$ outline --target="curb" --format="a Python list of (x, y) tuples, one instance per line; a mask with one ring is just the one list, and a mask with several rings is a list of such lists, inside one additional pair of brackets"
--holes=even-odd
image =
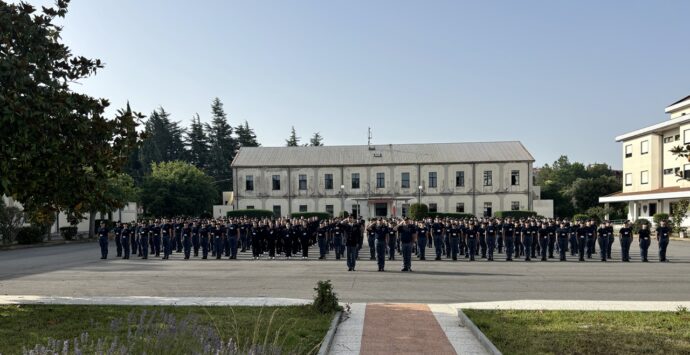
[(37, 248), (57, 246), (67, 245), (72, 244), (81, 244), (92, 243), (98, 241), (95, 239), (85, 239), (83, 240), (61, 241), (52, 241), (33, 244), (26, 244), (24, 245), (20, 244), (16, 244), (8, 246), (0, 246), (0, 251), (7, 251), (28, 249)]
[(329, 353), (334, 338), (339, 324), (342, 316), (342, 311), (338, 311), (335, 315), (332, 321), (328, 331), (324, 338), (322, 342), (319, 350), (317, 355), (325, 355)]
[(484, 334), (464, 313), (462, 309), (458, 309), (458, 317), (460, 321), (460, 326), (465, 327), (472, 332), (472, 333), (486, 350), (489, 354), (496, 355), (503, 355), (488, 338)]

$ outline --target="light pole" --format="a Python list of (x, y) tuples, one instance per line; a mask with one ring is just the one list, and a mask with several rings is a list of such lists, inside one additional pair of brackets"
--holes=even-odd
[(342, 215), (344, 210), (345, 212), (344, 194), (344, 190), (345, 186), (343, 185), (340, 186), (341, 202), (341, 213)]
[(418, 196), (419, 194), (418, 200), (418, 204), (421, 204), (421, 196), (423, 188), (422, 184), (421, 186), (420, 184), (418, 187)]

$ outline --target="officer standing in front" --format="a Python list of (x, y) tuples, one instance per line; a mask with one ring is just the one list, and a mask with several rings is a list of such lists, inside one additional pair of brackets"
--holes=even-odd
[(656, 231), (656, 238), (658, 243), (659, 251), (659, 262), (668, 262), (668, 259), (666, 257), (666, 253), (669, 242), (671, 230), (667, 225), (666, 227), (666, 221), (661, 221), (659, 226)]
[(108, 237), (108, 230), (104, 222), (100, 222), (100, 227), (98, 231), (99, 240), (99, 244), (101, 251), (101, 259), (107, 259), (108, 251), (108, 246), (109, 242)]
[(648, 250), (651, 243), (650, 232), (648, 228), (648, 224), (644, 223), (641, 228), (639, 232), (639, 241), (640, 251), (642, 262), (648, 262)]
[(555, 230), (558, 245), (559, 257), (559, 261), (566, 261), (566, 254), (569, 236), (570, 232), (568, 227), (566, 227), (565, 223), (561, 220), (559, 227)]
[(630, 247), (632, 243), (633, 237), (632, 229), (630, 227), (630, 222), (626, 221), (623, 228), (620, 229), (620, 240), (622, 259), (623, 262), (630, 262)]
[(416, 229), (412, 223), (412, 221), (406, 218), (405, 222), (400, 224), (397, 228), (397, 231), (400, 238), (401, 244), (401, 250), (403, 258), (403, 267), (401, 271), (406, 272), (411, 272), (412, 245), (416, 240)]

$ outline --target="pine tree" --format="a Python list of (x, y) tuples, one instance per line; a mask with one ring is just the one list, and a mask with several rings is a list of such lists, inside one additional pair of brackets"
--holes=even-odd
[(316, 131), (310, 140), (310, 145), (313, 146), (323, 146), (323, 138), (318, 131), (317, 133)]
[(257, 140), (256, 134), (252, 128), (250, 128), (247, 121), (242, 125), (240, 125), (235, 128), (235, 133), (237, 137), (237, 143), (238, 147), (256, 147), (260, 146)]
[(212, 121), (210, 125), (206, 124), (210, 146), (210, 151), (207, 172), (218, 183), (217, 185), (221, 191), (232, 191), (232, 170), (230, 165), (235, 155), (237, 144), (232, 134), (233, 130), (232, 126), (228, 123), (226, 113), (224, 112), (223, 105), (219, 98), (215, 98), (212, 103)]
[(144, 171), (150, 172), (151, 163), (165, 161), (184, 160), (186, 155), (182, 138), (184, 129), (180, 128), (179, 123), (170, 121), (170, 115), (161, 107), (153, 111), (145, 125), (144, 136), (144, 140), (141, 149), (140, 161), (143, 166)]
[(207, 136), (198, 114), (192, 118), (192, 122), (186, 135), (185, 142), (188, 148), (187, 155), (188, 153), (188, 162), (200, 169), (205, 170), (207, 166), (209, 158), (209, 140)]
[(292, 126), (291, 133), (289, 137), (286, 141), (286, 146), (290, 147), (299, 146), (299, 141), (300, 139), (301, 138), (296, 136), (296, 131), (294, 127), (295, 126)]

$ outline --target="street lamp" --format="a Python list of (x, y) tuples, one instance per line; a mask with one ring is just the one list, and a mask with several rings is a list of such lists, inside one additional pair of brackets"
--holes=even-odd
[(341, 198), (341, 214), (343, 214), (344, 209), (345, 211), (344, 196), (344, 191), (345, 185), (341, 185), (340, 187), (341, 191), (340, 190)]
[(419, 196), (418, 199), (418, 203), (421, 204), (421, 196), (423, 188), (422, 184), (421, 186), (420, 184), (418, 187), (418, 192)]

